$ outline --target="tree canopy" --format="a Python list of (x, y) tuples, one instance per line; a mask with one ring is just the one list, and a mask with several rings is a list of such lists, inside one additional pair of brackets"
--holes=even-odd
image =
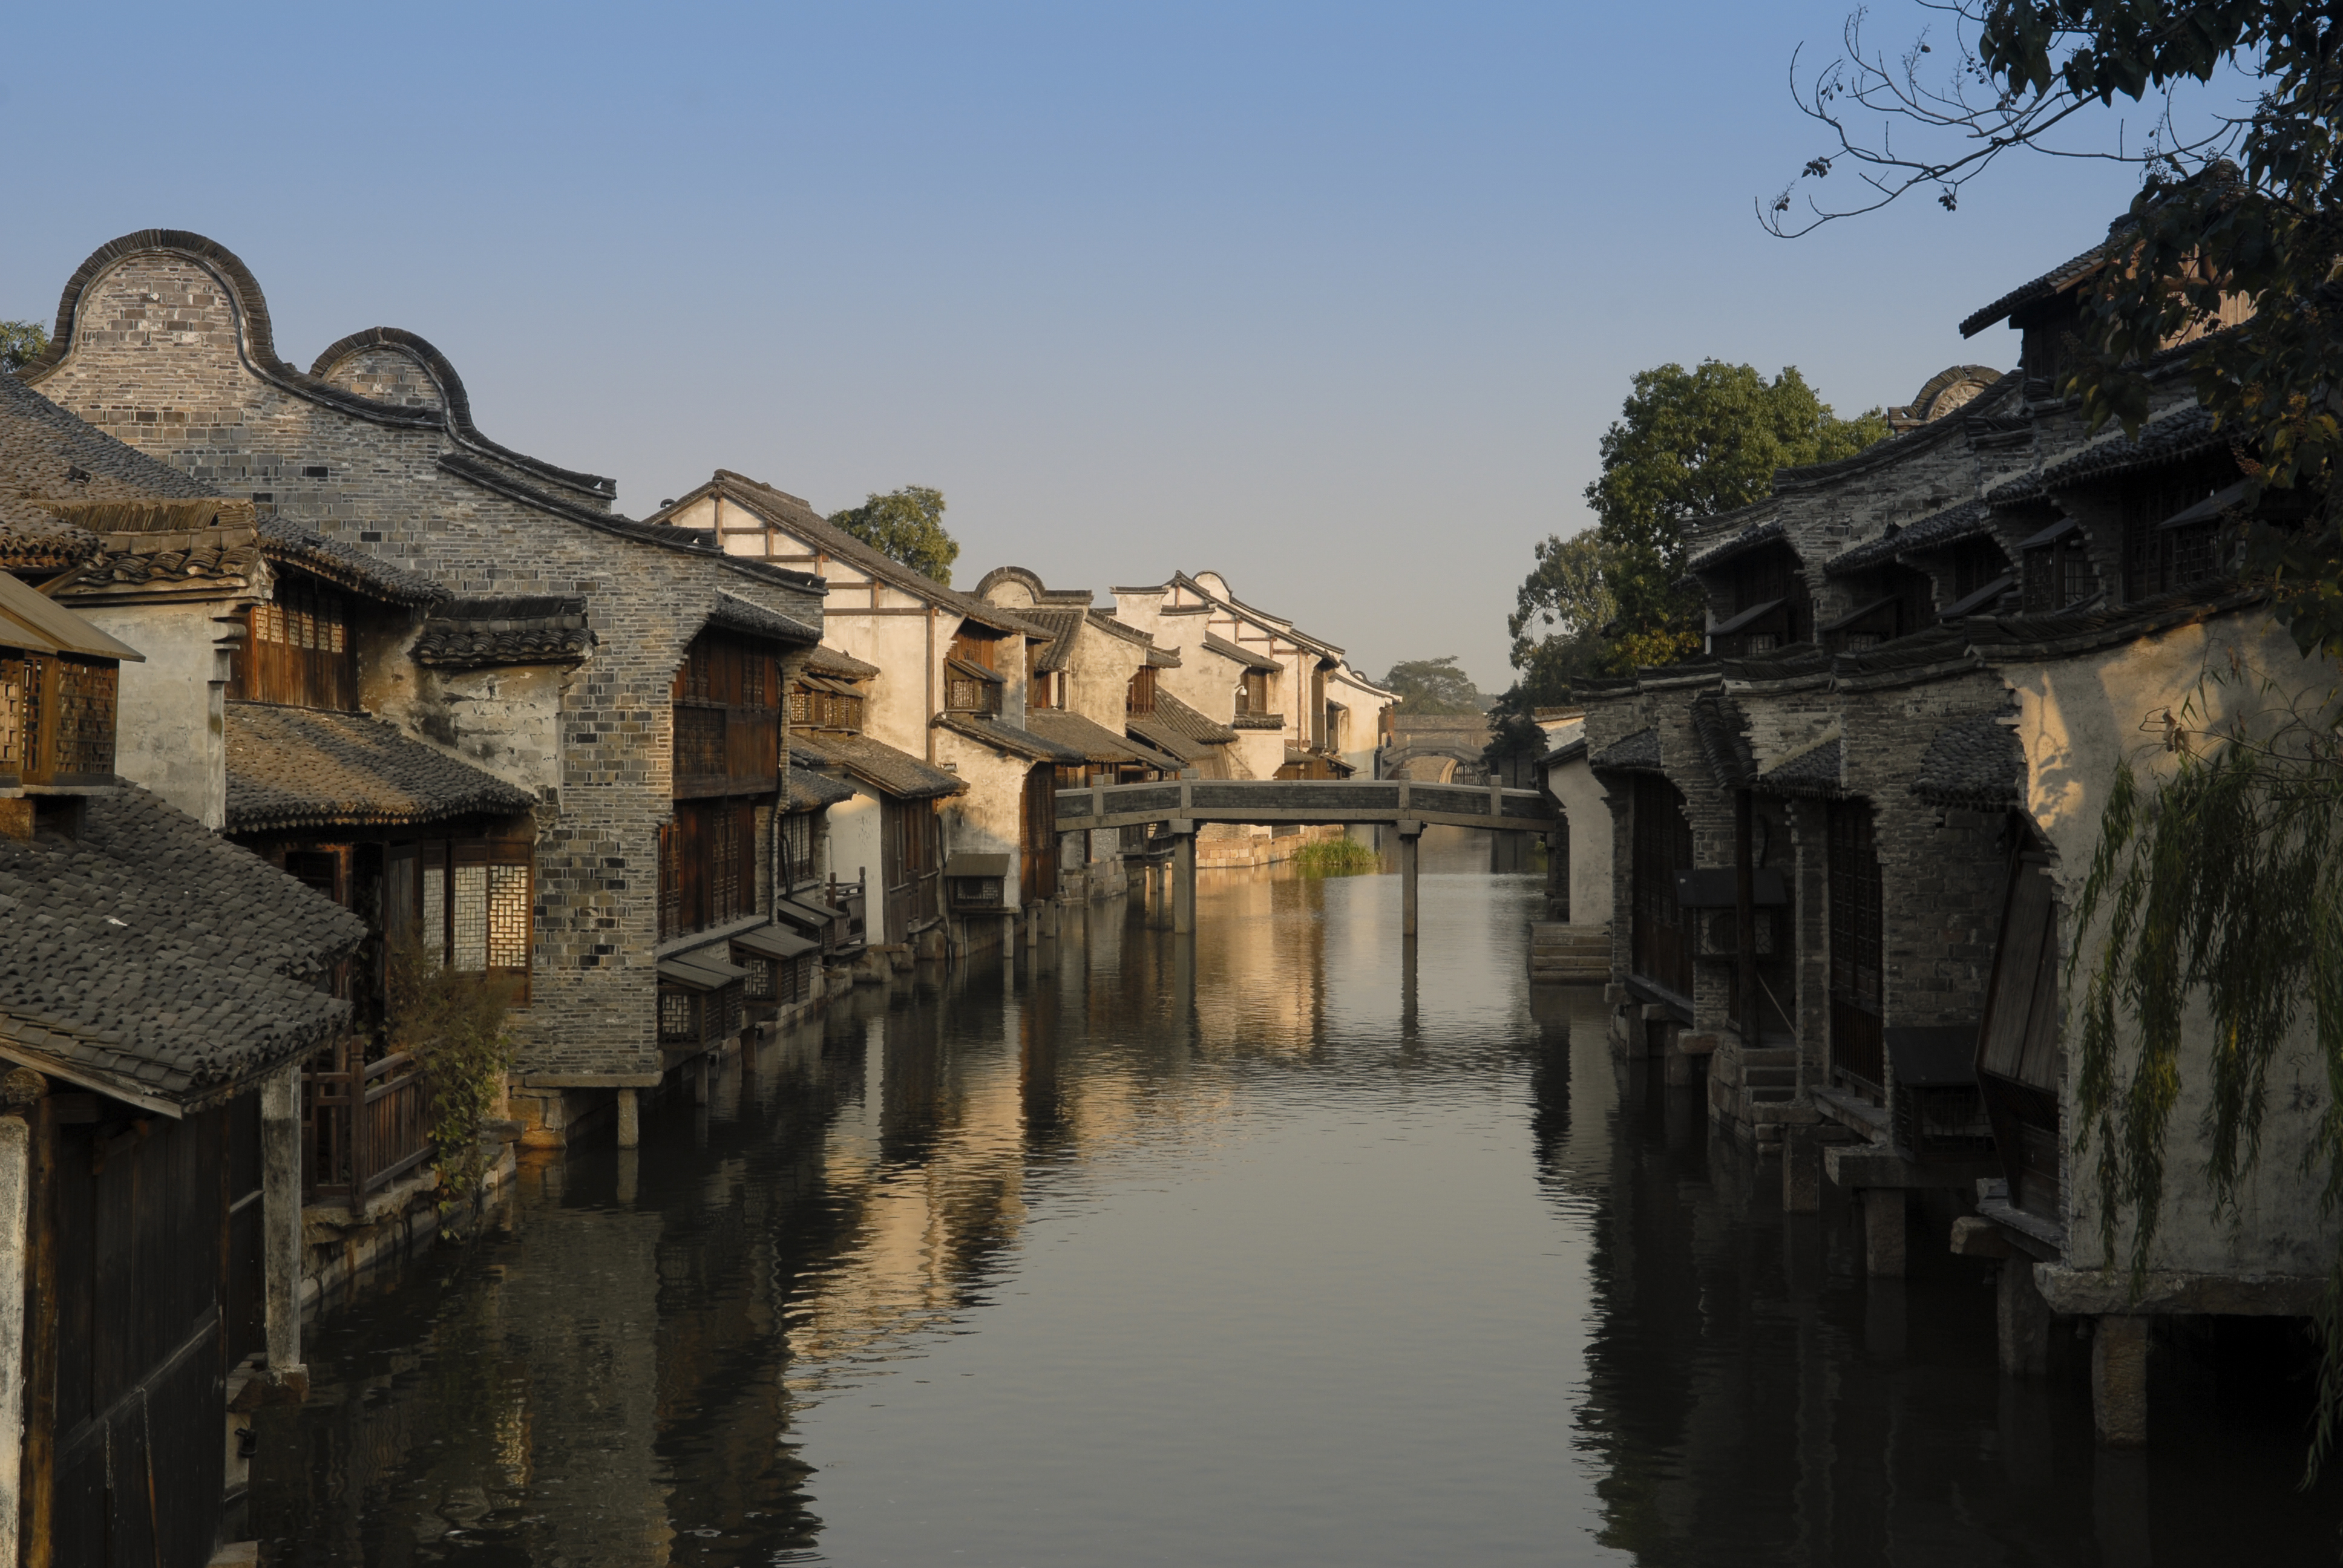
[(863, 505), (833, 513), (828, 521), (891, 558), (923, 574), (947, 587), (960, 548), (941, 523), (947, 502), (940, 489), (918, 486), (908, 486), (885, 494), (870, 494)]
[(1469, 676), (1458, 667), (1456, 655), (1429, 659), (1395, 662), (1380, 684), (1398, 694), (1394, 710), (1406, 714), (1479, 714), (1486, 705)]
[(0, 321), (0, 372), (13, 372), (43, 354), (48, 346), (48, 334), (38, 323), (30, 321)]
[(1520, 588), (1508, 626), (1520, 687), (1531, 706), (1564, 701), (1573, 678), (1673, 662), (1699, 651), (1703, 618), (1698, 596), (1677, 586), (1684, 574), (1688, 526), (1764, 498), (1777, 469), (1847, 457), (1889, 433), (1878, 409), (1848, 420), (1836, 416), (1793, 367), (1769, 379), (1753, 367), (1709, 359), (1690, 369), (1672, 362), (1635, 375), (1620, 417), (1600, 439), (1602, 473), (1584, 492), (1596, 526), (1567, 538), (1554, 535), (1534, 546), (1535, 566)]

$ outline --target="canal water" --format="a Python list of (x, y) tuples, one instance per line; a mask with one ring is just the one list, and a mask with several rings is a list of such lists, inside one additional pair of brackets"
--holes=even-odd
[(1940, 1216), (1916, 1229), (1910, 1281), (1866, 1282), (1846, 1213), (1784, 1217), (1772, 1171), (1710, 1143), (1695, 1091), (1664, 1089), (1608, 1053), (1599, 994), (1525, 983), (1533, 879), (1486, 875), (1487, 849), (1462, 834), (1427, 846), (1419, 954), (1403, 962), (1396, 878), (1205, 873), (1196, 937), (1180, 939), (1119, 902), (1072, 912), (1041, 951), (892, 990), (867, 990), (725, 1072), (704, 1108), (674, 1097), (647, 1112), (639, 1151), (595, 1144), (527, 1162), (498, 1230), (412, 1264), (309, 1330), (310, 1402), (260, 1415), (250, 1516), (268, 1564), (2164, 1564), (2334, 1561), (2343, 1490), (2299, 1491), (2299, 1347), (2248, 1345), (2251, 1377), (2159, 1369), (2150, 1454), (2097, 1455), (2075, 1360), (2044, 1383), (1996, 1377), (1988, 1266), (1944, 1252)]

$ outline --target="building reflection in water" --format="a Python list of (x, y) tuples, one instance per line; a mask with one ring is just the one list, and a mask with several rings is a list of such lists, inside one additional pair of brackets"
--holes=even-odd
[[(2277, 1540), (2332, 1542), (2333, 1493), (2292, 1494), (2287, 1432), (2208, 1412), (2207, 1435), (2111, 1466), (2095, 1457), (2078, 1389), (1996, 1377), (1990, 1293), (1979, 1264), (1916, 1246), (1910, 1281), (1866, 1282), (1844, 1214), (1783, 1217), (1768, 1171), (1711, 1144), (1694, 1091), (1662, 1091), (1609, 1055), (1598, 994), (1528, 988), (1521, 949), (1534, 879), (1486, 878), (1486, 848), (1460, 834), (1427, 842), (1424, 938), (1403, 962), (1396, 879), (1205, 874), (1198, 937), (1183, 941), (1119, 903), (1068, 910), (1060, 940), (1004, 965), (859, 992), (807, 1030), (752, 1050), (718, 1079), (706, 1107), (674, 1097), (647, 1113), (644, 1147), (532, 1160), (495, 1236), (437, 1254), (314, 1331), (312, 1403), (263, 1415), (252, 1518), (274, 1563), (718, 1564), (824, 1560), (1125, 1562), (2142, 1563), (2243, 1500)], [(1366, 1221), (1363, 1260), (1321, 1238), (1192, 1237), (1128, 1195), (1233, 1188), (1224, 1217), (1289, 1207), (1329, 1233)], [(1171, 1369), (1144, 1444), (1072, 1367), (1135, 1352), (1096, 1321), (1149, 1312)], [(1157, 1271), (1121, 1286), (1049, 1267), (1086, 1213), (1103, 1231), (1146, 1224)], [(946, 1408), (930, 1385), (979, 1346), (1018, 1396)], [(1178, 1362), (1188, 1316), (1226, 1316)]]

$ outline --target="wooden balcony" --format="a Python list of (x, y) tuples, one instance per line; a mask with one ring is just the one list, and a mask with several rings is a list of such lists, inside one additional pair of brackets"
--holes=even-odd
[(344, 1202), (353, 1209), (426, 1162), (433, 1153), (431, 1098), (418, 1055), (397, 1051), (370, 1062), (361, 1060), (365, 1042), (351, 1037), (332, 1047), (331, 1069), (304, 1072), (305, 1115), (303, 1161), (305, 1201)]

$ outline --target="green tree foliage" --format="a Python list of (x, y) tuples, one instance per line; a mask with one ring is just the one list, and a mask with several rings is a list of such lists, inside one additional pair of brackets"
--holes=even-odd
[(37, 323), (30, 321), (0, 321), (0, 372), (13, 372), (45, 353), (49, 342), (46, 331)]
[(1443, 656), (1438, 658), (1396, 662), (1379, 683), (1396, 693), (1395, 710), (1400, 713), (1470, 715), (1481, 713), (1486, 705), (1468, 675), (1458, 667), (1456, 656)]
[(946, 502), (940, 490), (921, 486), (908, 486), (886, 494), (870, 494), (864, 504), (832, 514), (827, 520), (895, 560), (948, 587), (960, 547), (942, 526)]
[(1606, 545), (1599, 529), (1587, 529), (1565, 538), (1552, 536), (1534, 546), (1535, 568), (1517, 590), (1516, 608), (1508, 619), (1512, 662), (1520, 674), (1515, 686), (1532, 707), (1567, 702), (1573, 680), (1595, 673), (1604, 658), (1604, 631), (1620, 615), (1605, 567)]
[(1763, 498), (1776, 469), (1847, 457), (1889, 433), (1877, 410), (1851, 420), (1839, 419), (1792, 367), (1769, 380), (1754, 367), (1710, 359), (1690, 370), (1672, 363), (1636, 375), (1619, 419), (1601, 438), (1602, 472), (1584, 494), (1597, 518), (1601, 578), (1617, 608), (1600, 664), (1608, 673), (1624, 674), (1639, 666), (1668, 664), (1699, 651), (1702, 619), (1698, 596), (1677, 586), (1684, 572), (1686, 526)]
[[(2005, 155), (2026, 150), (2137, 163), (2142, 186), (2107, 240), (2107, 266), (2087, 282), (2064, 386), (2097, 427), (2113, 420), (2136, 432), (2148, 411), (2146, 357), (2186, 342), (2197, 397), (2258, 461), (2256, 491), (2294, 489), (2286, 525), (2251, 524), (2239, 561), (2304, 653), (2343, 658), (2343, 19), (2333, 6), (2290, 0), (1952, 0), (1946, 48), (1916, 45), (1895, 59), (1864, 50), (1860, 12), (1846, 26), (1847, 53), (1802, 88), (1801, 104), (1836, 140), (1831, 154), (1808, 161), (1803, 212), (1788, 188), (1763, 209), (1775, 232), (1791, 236), (1919, 191), (1954, 212), (1961, 190)], [(2307, 1004), (2328, 1083), (2309, 1165), (2323, 1166), (2322, 1204), (2331, 1218), (2343, 1198), (2343, 758), (2331, 691), (2318, 710), (2192, 730), (2193, 698), (2164, 714), (2175, 766), (2148, 780), (2127, 764), (2113, 779), (2095, 862), (2077, 911), (2069, 985), (2080, 988), (2077, 1153), (2094, 1141), (2107, 1252), (2127, 1219), (2136, 1289), (2163, 1212), (2164, 1136), (2191, 1066), (2207, 1073), (2208, 1175), (2217, 1201), (2235, 1211), (2241, 1181), (2256, 1165), (2270, 1065)], [(2326, 1349), (2310, 1473), (2329, 1452), (2343, 1409), (2343, 1253), (2336, 1257), (2319, 1321)], [(2212, 1021), (2202, 1061), (2182, 1056), (2184, 1015), (2200, 1000)], [(2225, 72), (2246, 79), (2197, 116), (2174, 108)], [(2284, 685), (2235, 668), (2222, 679), (2278, 691)], [(1838, 164), (1852, 165), (1858, 181), (1825, 184)]]
[(487, 1172), (487, 1156), (481, 1145), (481, 1125), (499, 1100), (511, 1053), (507, 1000), (501, 985), (480, 971), (453, 970), (433, 961), (417, 943), (393, 943), (386, 956), (386, 1010), (389, 1048), (417, 1054), (431, 1095), (435, 1167), (442, 1211), (475, 1191)]

